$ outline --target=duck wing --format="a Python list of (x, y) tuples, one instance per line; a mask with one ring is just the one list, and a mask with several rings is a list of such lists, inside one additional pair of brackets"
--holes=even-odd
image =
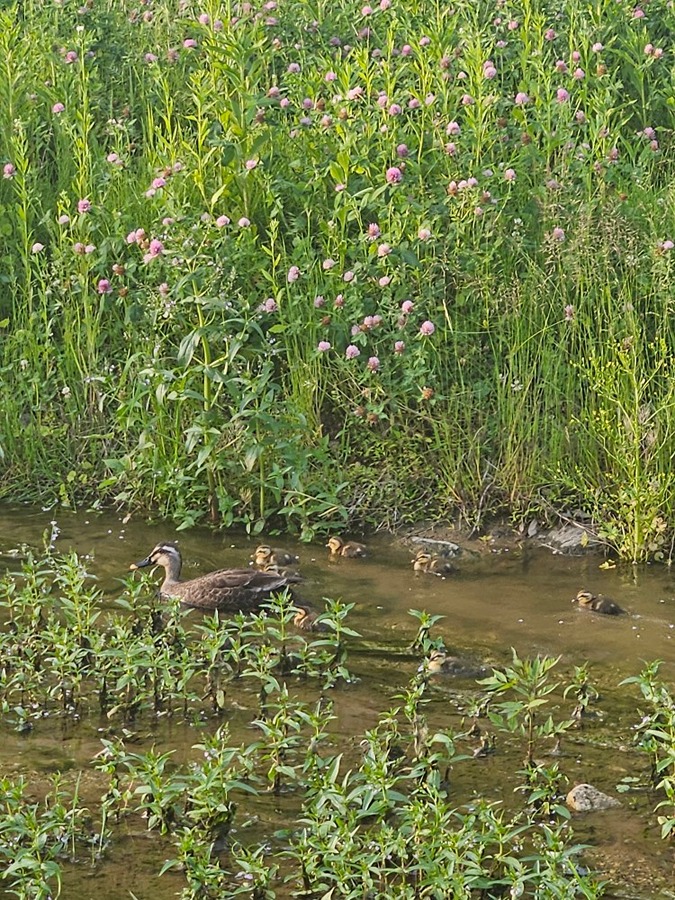
[(290, 584), (301, 580), (298, 576), (286, 575), (249, 568), (223, 569), (177, 585), (174, 591), (183, 603), (190, 606), (207, 609), (222, 609), (236, 611), (245, 611), (254, 609), (272, 593), (283, 590)]

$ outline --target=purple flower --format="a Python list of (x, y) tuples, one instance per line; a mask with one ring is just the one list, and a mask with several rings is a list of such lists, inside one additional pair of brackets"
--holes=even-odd
[(397, 157), (404, 158), (408, 156), (409, 152), (408, 148), (406, 144), (399, 144), (396, 149)]
[(384, 243), (379, 245), (378, 244), (377, 253), (378, 257), (382, 258), (385, 257), (391, 253), (391, 248), (389, 244)]
[(576, 80), (583, 80), (585, 77), (585, 72), (582, 68), (578, 67), (574, 70), (573, 74), (573, 78)]
[(435, 331), (435, 325), (431, 321), (427, 320), (421, 324), (420, 329), (420, 334), (424, 336), (431, 336)]
[(390, 116), (395, 116), (399, 115), (402, 111), (401, 105), (394, 103), (389, 106), (388, 112)]
[(516, 179), (516, 173), (514, 169), (509, 168), (504, 171), (504, 177), (506, 181), (510, 182), (514, 182)]
[(331, 344), (327, 341), (323, 340), (318, 343), (317, 348), (319, 352), (325, 353), (331, 349)]
[(554, 240), (561, 243), (565, 241), (565, 232), (563, 228), (557, 226), (552, 229), (552, 236)]
[(290, 74), (298, 74), (301, 70), (299, 64), (295, 62), (288, 64), (287, 71)]
[(414, 303), (410, 300), (404, 300), (401, 305), (401, 310), (404, 315), (409, 315), (413, 311), (414, 307)]
[(84, 214), (90, 211), (91, 207), (91, 203), (88, 198), (83, 198), (78, 201), (77, 208), (79, 213)]
[(299, 267), (294, 265), (289, 268), (287, 275), (287, 282), (290, 283), (296, 282), (300, 276), (300, 271)]
[(387, 183), (392, 184), (397, 184), (401, 182), (403, 175), (402, 171), (399, 167), (393, 166), (388, 168), (386, 172), (386, 179)]
[(250, 226), (250, 220), (246, 217), (241, 217), (238, 221), (237, 225), (241, 228), (245, 228)]
[(80, 255), (84, 255), (85, 251), (85, 246), (84, 244), (80, 242), (76, 242), (73, 246), (73, 250), (76, 254)]
[(427, 241), (431, 236), (431, 231), (427, 228), (422, 227), (418, 229), (418, 239), (422, 241)]
[(341, 294), (337, 294), (334, 300), (334, 305), (336, 308), (340, 308), (344, 307), (344, 296)]
[(110, 281), (107, 279), (103, 278), (98, 281), (97, 288), (98, 293), (103, 294), (107, 294), (112, 292), (112, 287)]
[(91, 254), (96, 250), (96, 246), (92, 244), (86, 244), (84, 248), (84, 252), (87, 256)]
[(315, 296), (313, 303), (315, 309), (323, 308), (326, 304), (325, 298), (321, 295)]
[(183, 41), (183, 47), (186, 49), (195, 49), (197, 46), (197, 40), (189, 38)]
[(259, 311), (267, 313), (273, 313), (278, 310), (278, 306), (274, 298), (267, 298), (259, 307)]
[(569, 99), (569, 93), (565, 88), (559, 87), (556, 92), (556, 99), (558, 103), (566, 103)]
[(530, 99), (527, 93), (523, 92), (517, 92), (515, 99), (515, 104), (521, 106), (525, 105), (529, 103)]
[(15, 166), (9, 162), (4, 165), (3, 170), (3, 177), (6, 179), (13, 179), (15, 172)]
[(216, 226), (219, 228), (225, 227), (226, 225), (230, 224), (230, 220), (228, 216), (224, 215), (220, 215), (215, 221)]
[(659, 244), (659, 248), (664, 252), (668, 252), (674, 249), (675, 244), (671, 239), (667, 239)]
[(156, 190), (163, 188), (166, 184), (166, 179), (162, 176), (155, 178), (152, 182), (152, 188)]
[(592, 45), (592, 51), (596, 53), (597, 53), (601, 52), (604, 48), (603, 44), (599, 42), (597, 42)]
[(245, 167), (247, 171), (250, 171), (256, 168), (258, 164), (258, 160), (254, 158), (250, 159), (248, 159), (245, 163)]
[(63, 226), (68, 224), (70, 222), (70, 218), (67, 214), (63, 214), (57, 219), (58, 224)]
[(373, 356), (368, 359), (367, 366), (369, 370), (375, 372), (379, 369), (380, 364), (379, 357)]
[(567, 305), (564, 310), (565, 320), (568, 321), (573, 321), (575, 313), (575, 309), (573, 305)]
[(322, 265), (323, 271), (328, 271), (333, 268), (336, 264), (335, 260), (331, 258), (323, 259)]
[(461, 128), (459, 124), (455, 121), (451, 121), (446, 128), (446, 134), (449, 136), (458, 136), (461, 132)]
[(31, 248), (31, 252), (35, 254), (39, 253), (44, 249), (44, 245), (43, 244), (39, 242), (35, 242), (32, 246)]
[(358, 347), (352, 344), (347, 346), (345, 351), (345, 355), (347, 359), (353, 359), (360, 356), (360, 351)]
[(350, 270), (349, 270), (344, 273), (342, 277), (344, 282), (349, 283), (353, 281), (355, 276), (354, 272)]
[(394, 353), (401, 355), (405, 350), (406, 345), (404, 341), (399, 340), (394, 343)]
[(557, 35), (553, 28), (550, 28), (545, 31), (545, 32), (544, 36), (547, 41), (554, 41)]
[(386, 276), (381, 276), (378, 281), (379, 286), (383, 288), (388, 286), (390, 284), (391, 280), (391, 276), (385, 275)]

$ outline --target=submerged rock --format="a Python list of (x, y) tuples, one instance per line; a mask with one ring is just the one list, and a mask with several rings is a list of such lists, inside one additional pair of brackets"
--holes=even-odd
[(587, 783), (583, 783), (577, 785), (568, 792), (566, 799), (567, 806), (574, 811), (583, 812), (595, 811), (618, 807), (621, 805), (619, 801)]

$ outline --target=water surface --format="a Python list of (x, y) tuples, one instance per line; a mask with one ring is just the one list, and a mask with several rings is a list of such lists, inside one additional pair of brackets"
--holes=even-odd
[[(300, 555), (303, 598), (320, 608), (323, 597), (339, 597), (355, 605), (348, 623), (362, 635), (350, 644), (350, 668), (360, 676), (360, 683), (335, 694), (342, 737), (356, 741), (416, 672), (421, 660), (409, 649), (417, 624), (407, 611), (418, 608), (444, 617), (435, 630), (453, 651), (497, 666), (509, 662), (513, 647), (521, 657), (545, 654), (560, 656), (565, 675), (588, 660), (592, 677), (603, 693), (602, 723), (570, 740), (559, 763), (572, 783), (588, 780), (612, 794), (623, 776), (643, 772), (647, 763), (632, 748), (632, 731), (639, 703), (636, 688), (618, 688), (621, 678), (638, 673), (644, 660), (663, 659), (662, 676), (674, 682), (675, 584), (670, 569), (658, 566), (602, 568), (600, 557), (562, 557), (532, 548), (464, 553), (457, 560), (457, 574), (448, 577), (416, 576), (411, 566), (415, 545), (383, 535), (368, 536), (369, 559), (330, 561), (323, 542), (304, 546), (287, 537), (264, 538)], [(197, 528), (177, 534), (170, 522), (125, 521), (114, 513), (77, 513), (0, 505), (0, 566), (17, 572), (26, 547), (41, 552), (45, 535), (61, 553), (75, 549), (98, 580), (107, 609), (114, 609), (131, 563), (144, 557), (159, 540), (177, 540), (184, 558), (184, 579), (219, 568), (245, 566), (261, 538)], [(595, 846), (593, 863), (626, 883), (617, 896), (660, 896), (672, 865), (671, 852), (660, 842), (653, 814), (654, 798), (643, 793), (623, 798), (623, 811), (578, 818), (574, 827)], [(27, 774), (37, 794), (51, 772), (79, 773), (82, 795), (94, 803), (101, 793), (100, 776), (91, 769), (91, 759), (101, 749), (100, 739), (115, 729), (95, 714), (78, 723), (50, 721), (38, 724), (28, 736), (4, 728), (0, 751), (0, 771), (8, 775)], [(140, 900), (160, 900), (182, 889), (180, 875), (156, 877), (163, 860), (172, 853), (169, 844), (140, 827), (122, 829), (105, 862), (93, 870), (81, 865), (68, 872), (64, 896), (76, 900), (129, 898), (132, 890)], [(435, 678), (428, 713), (434, 727), (459, 726), (475, 687), (449, 678)], [(503, 782), (504, 796), (512, 794), (517, 752), (505, 744), (495, 756), (478, 762), (458, 789), (458, 803), (480, 793), (486, 778)], [(176, 748), (176, 760), (188, 759), (201, 735), (193, 728), (174, 722), (150, 720), (138, 724), (138, 753), (154, 745)], [(580, 610), (570, 601), (581, 587), (609, 595), (630, 613), (612, 619)], [(267, 827), (284, 827), (294, 801), (283, 798), (254, 810)], [(250, 698), (237, 697), (243, 732), (252, 739), (245, 725)]]

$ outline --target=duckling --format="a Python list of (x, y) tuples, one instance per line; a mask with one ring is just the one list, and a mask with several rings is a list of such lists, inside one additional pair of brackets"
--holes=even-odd
[(327, 626), (322, 622), (317, 621), (318, 613), (314, 610), (308, 607), (298, 607), (298, 611), (293, 620), (294, 626), (301, 630), (316, 632), (324, 632), (328, 630)]
[(259, 567), (261, 571), (275, 574), (287, 577), (294, 582), (298, 582), (304, 580), (299, 572), (294, 569), (279, 565), (275, 563), (268, 563)]
[(469, 660), (448, 654), (444, 649), (434, 649), (421, 665), (419, 671), (426, 671), (430, 675), (445, 674), (469, 678), (479, 678), (486, 677), (490, 672), (489, 667), (477, 665)]
[(496, 753), (496, 739), (494, 735), (482, 735), (480, 745), (476, 748), (475, 748), (472, 754), (473, 758), (483, 758), (489, 755)]
[(578, 603), (579, 607), (607, 615), (624, 615), (626, 611), (622, 608), (613, 600), (600, 594), (596, 595), (587, 590), (580, 590), (572, 601)]
[(367, 556), (367, 551), (365, 545), (353, 541), (345, 542), (341, 537), (333, 536), (328, 541), (326, 545), (329, 549), (332, 558), (342, 557), (353, 558)]
[(182, 558), (178, 548), (174, 542), (160, 542), (145, 559), (131, 565), (130, 570), (159, 565), (165, 569), (165, 577), (160, 589), (160, 596), (165, 599), (174, 598), (179, 600), (183, 605), (207, 610), (248, 611), (255, 609), (273, 593), (283, 591), (300, 578), (248, 568), (218, 570), (187, 581), (180, 581)]
[(412, 561), (414, 571), (418, 573), (433, 574), (441, 576), (455, 571), (454, 566), (448, 561), (433, 555), (424, 549), (420, 549)]
[(269, 564), (282, 566), (289, 565), (299, 561), (299, 557), (281, 548), (273, 548), (268, 545), (259, 545), (256, 549), (252, 557), (256, 566), (262, 568)]

